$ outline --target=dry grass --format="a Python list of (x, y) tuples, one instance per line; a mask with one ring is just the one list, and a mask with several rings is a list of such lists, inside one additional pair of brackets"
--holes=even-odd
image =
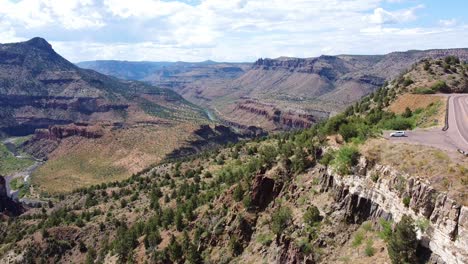
[(446, 105), (446, 98), (442, 96), (438, 95), (433, 95), (413, 94), (407, 93), (400, 96), (390, 105), (388, 109), (396, 114), (400, 114), (404, 113), (406, 108), (409, 107), (413, 111), (419, 108), (427, 108), (430, 104), (434, 104), (438, 102), (442, 102)]
[[(327, 259), (327, 263), (341, 263), (339, 264), (348, 263), (370, 264), (379, 263), (386, 263), (390, 264), (391, 262), (387, 252), (386, 243), (378, 236), (378, 232), (373, 230), (364, 230), (363, 226), (367, 224), (365, 223), (356, 231), (355, 231), (350, 240), (345, 243), (342, 247), (338, 248), (336, 254), (334, 254), (332, 259), (328, 260)], [(374, 255), (368, 257), (365, 252), (366, 244), (369, 240), (373, 240), (372, 247), (375, 251)], [(356, 241), (355, 237), (361, 235), (362, 235), (362, 242), (358, 245), (354, 242)]]
[(402, 114), (407, 107), (414, 112), (418, 110), (426, 109), (425, 110), (416, 121), (418, 127), (426, 128), (429, 127), (438, 126), (442, 127), (445, 123), (445, 114), (446, 110), (447, 98), (439, 95), (430, 95), (412, 94), (408, 93), (400, 96), (389, 106), (388, 110), (389, 110), (397, 114)]
[(464, 205), (468, 205), (468, 195), (467, 191), (468, 179), (468, 160), (460, 158), (455, 158), (450, 156), (445, 152), (436, 148), (426, 146), (400, 143), (392, 143), (384, 139), (372, 139), (365, 143), (361, 148), (362, 152), (369, 158), (376, 159), (379, 163), (391, 166), (403, 172), (413, 176), (428, 180), (432, 186), (441, 191), (446, 192), (452, 197)]
[(33, 174), (32, 183), (42, 191), (51, 193), (66, 192), (81, 187), (128, 178), (133, 174), (157, 162), (161, 161), (164, 156), (183, 144), (188, 140), (196, 126), (189, 124), (182, 124), (174, 126), (160, 126), (136, 127), (109, 132), (99, 139), (87, 139), (75, 137), (65, 139), (51, 155), (48, 161)]

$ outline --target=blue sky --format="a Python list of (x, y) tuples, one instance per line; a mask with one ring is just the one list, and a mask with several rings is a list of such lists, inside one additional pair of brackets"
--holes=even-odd
[(417, 0), (211, 0), (58, 0), (0, 0), (0, 43), (22, 41), (37, 36), (45, 37), (61, 55), (74, 62), (101, 59), (170, 61), (200, 61), (209, 59), (219, 61), (253, 61), (260, 57), (274, 58), (281, 56), (312, 57), (324, 54), (378, 54), (413, 49), (448, 48), (468, 47), (468, 1), (458, 0), (447, 1), (435, 0), (425, 1)]

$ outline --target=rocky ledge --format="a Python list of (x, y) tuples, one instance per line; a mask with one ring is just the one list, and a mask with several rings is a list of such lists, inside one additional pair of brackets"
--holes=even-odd
[(237, 103), (236, 108), (238, 110), (240, 110), (263, 117), (276, 125), (274, 126), (284, 129), (289, 129), (308, 128), (317, 122), (317, 118), (312, 115), (306, 114), (304, 113), (302, 114), (289, 111), (290, 112), (285, 112), (271, 105), (265, 104), (252, 100), (245, 100), (247, 101)]
[(404, 214), (411, 216), (417, 223), (426, 222), (428, 226), (425, 230), (418, 229), (418, 236), (423, 247), (429, 249), (432, 253), (429, 259), (429, 263), (468, 263), (468, 208), (458, 203), (444, 193), (436, 190), (423, 180), (405, 175), (390, 167), (378, 165), (369, 166), (365, 158), (361, 158), (359, 165), (355, 169), (353, 175), (340, 176), (330, 168), (327, 170), (323, 169), (321, 176), (321, 191), (327, 191), (332, 192), (336, 202), (334, 214), (342, 214), (347, 221), (357, 223), (370, 219), (386, 218), (398, 222)]

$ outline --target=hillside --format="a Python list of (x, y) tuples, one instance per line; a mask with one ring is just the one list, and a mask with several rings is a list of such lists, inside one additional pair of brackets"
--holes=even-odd
[[(395, 52), (384, 55), (352, 55), (322, 56), (315, 58), (292, 58), (284, 57), (276, 59), (260, 59), (243, 71), (228, 78), (219, 73), (209, 74), (202, 78), (188, 81), (185, 74), (170, 74), (166, 76), (160, 72), (156, 72), (157, 78), (150, 76), (141, 79), (156, 85), (162, 85), (176, 91), (193, 103), (211, 108), (218, 117), (232, 125), (244, 126), (255, 125), (270, 130), (298, 128), (309, 127), (318, 121), (343, 110), (350, 105), (383, 85), (385, 81), (395, 78), (404, 70), (424, 58), (442, 58), (453, 54), (463, 60), (468, 60), (468, 49), (448, 49), (446, 50), (435, 50)], [(94, 69), (112, 74), (107, 67), (90, 67)], [(177, 63), (172, 68), (179, 69)], [(193, 72), (187, 74), (193, 77)]]
[(199, 109), (191, 105), (174, 92), (166, 89), (162, 89), (136, 82), (122, 81), (93, 71), (80, 69), (57, 54), (45, 40), (40, 38), (35, 38), (26, 42), (10, 44), (1, 44), (0, 49), (0, 79), (2, 83), (0, 90), (1, 114), (2, 116), (0, 126), (1, 131), (10, 135), (17, 135), (32, 134), (36, 128), (46, 128), (50, 125), (77, 123), (92, 123), (96, 121), (108, 121), (113, 123), (143, 120), (155, 120), (162, 118), (176, 117), (191, 119), (203, 119)]
[[(210, 144), (211, 137), (204, 138), (196, 134), (202, 128), (200, 125), (210, 123), (203, 109), (196, 106), (184, 99), (174, 91), (149, 85), (142, 82), (116, 79), (93, 71), (79, 68), (56, 53), (48, 42), (41, 38), (35, 38), (25, 42), (0, 45), (0, 125), (2, 174), (14, 177), (27, 177), (18, 172), (27, 171), (34, 171), (30, 180), (36, 191), (53, 192), (69, 191), (75, 188), (105, 182), (124, 179), (152, 164), (157, 163), (181, 148), (190, 148), (192, 143), (210, 139), (199, 145)], [(4, 147), (4, 140), (20, 141), (13, 154)], [(226, 131), (213, 129), (213, 137), (233, 137)]]
[[(392, 104), (415, 91), (405, 79), (425, 67), (423, 61), (408, 72), (327, 121), (308, 129), (270, 136), (261, 140), (247, 141), (180, 160), (156, 165), (124, 181), (98, 185), (78, 190), (68, 195), (52, 196), (42, 208), (32, 208), (12, 221), (0, 223), (0, 261), (24, 263), (45, 262), (167, 263), (399, 263), (403, 260), (409, 263), (466, 263), (468, 259), (468, 203), (467, 182), (468, 162), (463, 155), (454, 156), (434, 147), (393, 142), (382, 136), (384, 130), (417, 128), (423, 118), (434, 116), (434, 103), (399, 115), (391, 111)], [(457, 69), (457, 76), (467, 76), (467, 64), (453, 61), (448, 65)], [(426, 83), (434, 76), (437, 82), (456, 73), (451, 71), (419, 80), (414, 83)], [(435, 74), (438, 65), (436, 60), (430, 67)]]

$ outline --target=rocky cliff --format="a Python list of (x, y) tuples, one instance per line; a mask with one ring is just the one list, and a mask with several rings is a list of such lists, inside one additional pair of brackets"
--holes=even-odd
[(7, 194), (6, 182), (4, 177), (0, 175), (0, 216), (3, 214), (10, 216), (14, 216), (18, 215), (24, 211), (23, 207), (18, 203), (12, 200)]
[[(411, 216), (416, 222), (428, 222), (428, 227), (424, 230), (419, 229), (418, 234), (422, 246), (430, 250), (432, 254), (429, 261), (433, 263), (468, 263), (468, 255), (466, 251), (468, 247), (468, 208), (459, 204), (453, 199), (445, 194), (435, 190), (427, 183), (422, 180), (405, 175), (389, 167), (377, 165), (373, 166), (369, 165), (365, 159), (361, 158), (360, 163), (354, 171), (353, 175), (342, 176), (337, 174), (330, 169), (323, 171), (321, 182), (321, 191), (333, 192), (335, 201), (334, 214), (342, 214), (351, 223), (361, 223), (365, 220), (383, 218), (398, 222), (404, 214)], [(409, 205), (402, 202), (405, 197), (410, 199)]]
[(272, 105), (261, 103), (257, 101), (251, 100), (247, 100), (238, 102), (234, 110), (233, 111), (239, 112), (239, 118), (243, 116), (241, 112), (244, 112), (258, 116), (258, 118), (263, 118), (274, 124), (278, 129), (283, 129), (287, 130), (292, 129), (309, 128), (319, 120), (325, 118), (325, 116), (328, 116), (328, 113), (324, 113), (320, 116), (316, 116), (309, 114), (304, 113), (300, 113), (293, 111), (285, 111), (278, 108)]

